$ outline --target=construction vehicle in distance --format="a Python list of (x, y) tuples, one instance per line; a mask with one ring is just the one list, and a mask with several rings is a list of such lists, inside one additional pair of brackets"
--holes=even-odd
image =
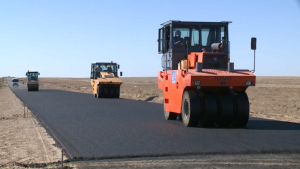
[[(245, 91), (250, 86), (255, 86), (256, 78), (254, 74), (254, 70), (241, 70), (234, 69), (234, 63), (230, 62), (230, 51), (228, 31), (228, 26), (230, 22), (193, 22), (169, 21), (162, 24), (162, 28), (158, 30), (158, 51), (162, 56), (162, 63), (163, 71), (158, 71), (158, 87), (163, 90), (164, 98), (164, 115), (166, 120), (174, 120), (178, 118), (182, 119), (185, 126), (218, 127), (244, 127), (248, 123), (249, 115), (249, 102), (248, 97)], [(251, 49), (256, 50), (256, 38), (251, 38)], [(254, 52), (254, 68), (255, 70), (255, 50)]]
[(12, 79), (13, 85), (14, 87), (15, 85), (18, 86), (19, 84), (19, 79), (18, 78), (14, 78)]
[(26, 71), (27, 83), (28, 92), (29, 91), (39, 91), (39, 83), (38, 76), (41, 74), (37, 71), (29, 71), (29, 69), (27, 73)]
[[(93, 88), (93, 93), (94, 97), (101, 98), (119, 98), (120, 96), (120, 85), (122, 84), (122, 80), (121, 79), (118, 75), (118, 70), (120, 67), (117, 63), (113, 63), (112, 61), (110, 62), (96, 62), (91, 64), (91, 74), (90, 79), (91, 77), (91, 84)], [(120, 72), (120, 76), (122, 76), (122, 72)]]

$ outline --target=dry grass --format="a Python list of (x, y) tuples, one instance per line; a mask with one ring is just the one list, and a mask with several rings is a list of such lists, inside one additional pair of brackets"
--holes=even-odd
[(92, 90), (91, 86), (90, 79), (86, 78), (39, 78), (40, 86), (42, 88), (46, 88), (64, 90), (77, 92), (88, 93), (92, 94)]
[(0, 87), (1, 89), (4, 81), (4, 78), (0, 78)]
[[(123, 82), (121, 86), (121, 98), (131, 99), (138, 100), (150, 101), (159, 103), (163, 103), (163, 95), (161, 90), (157, 87), (158, 83), (156, 77), (129, 77), (127, 78), (122, 78)], [(46, 88), (64, 90), (76, 92), (87, 93), (92, 94), (91, 80), (87, 78), (39, 78), (41, 88)]]
[(257, 77), (257, 87), (250, 87), (247, 91), (248, 96), (251, 104), (251, 108), (250, 115), (256, 117), (287, 121), (300, 123), (300, 101), (299, 103), (300, 95), (300, 77)]
[[(287, 121), (300, 123), (299, 114), (300, 116), (300, 77), (257, 77), (257, 82), (256, 87), (249, 87), (246, 92), (247, 92), (250, 102), (250, 116), (264, 118)], [(149, 101), (159, 103), (163, 103), (163, 93), (158, 87), (157, 77), (129, 77), (127, 78), (122, 78), (123, 82), (121, 86), (121, 98)], [(89, 78), (40, 78), (40, 84), (42, 88), (47, 88), (65, 90), (92, 94), (92, 90)]]
[(121, 87), (121, 97), (124, 98), (138, 100), (150, 101), (152, 102), (163, 103), (163, 94), (162, 90), (158, 89), (158, 82), (157, 77), (143, 77), (133, 78), (128, 77), (130, 78), (122, 78), (123, 82), (123, 84)]

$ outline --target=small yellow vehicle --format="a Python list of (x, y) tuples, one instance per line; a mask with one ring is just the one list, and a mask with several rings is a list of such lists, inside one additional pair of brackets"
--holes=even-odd
[[(90, 75), (91, 80), (91, 84), (93, 88), (93, 93), (94, 97), (101, 98), (119, 98), (120, 96), (120, 85), (122, 84), (122, 80), (121, 79), (118, 75), (118, 70), (120, 66), (116, 63), (110, 62), (96, 62), (91, 64), (91, 77)], [(120, 72), (120, 76), (122, 76), (122, 72)]]

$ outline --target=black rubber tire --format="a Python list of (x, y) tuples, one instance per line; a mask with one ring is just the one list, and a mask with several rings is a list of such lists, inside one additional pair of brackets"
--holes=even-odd
[(201, 108), (200, 103), (200, 98), (198, 94), (196, 92), (192, 91), (185, 91), (183, 95), (182, 102), (182, 118), (183, 124), (187, 127), (193, 127), (198, 125), (199, 124)]
[(39, 87), (38, 88), (37, 86), (36, 91), (39, 91)]
[(249, 101), (247, 94), (244, 92), (238, 92), (235, 99), (236, 99), (236, 110), (234, 119), (233, 124), (234, 127), (245, 127), (247, 125), (249, 118), (249, 114), (250, 110)]
[(104, 98), (108, 98), (109, 96), (109, 88), (107, 87), (103, 87), (103, 96)]
[(103, 87), (99, 86), (97, 86), (97, 92), (96, 97), (98, 98), (102, 98), (104, 94), (103, 89)]
[(115, 87), (111, 86), (113, 87), (109, 87), (109, 96), (110, 98), (114, 98), (115, 96)]
[(166, 120), (176, 120), (178, 114), (176, 113), (170, 112), (165, 110), (165, 103), (164, 106), (164, 116)]
[(116, 86), (118, 87), (115, 87), (115, 98), (119, 98), (120, 96), (120, 86)]
[(217, 97), (218, 101), (217, 100), (218, 106), (218, 113), (217, 118), (215, 124), (218, 127), (229, 127), (231, 124), (233, 120), (234, 116), (234, 104), (233, 97), (230, 92), (231, 91), (225, 91), (217, 93)]
[(34, 91), (32, 87), (30, 87), (32, 86), (28, 87), (28, 91)]
[(97, 94), (93, 94), (95, 98), (97, 98)]
[(215, 126), (215, 122), (217, 115), (218, 110), (217, 107), (217, 100), (215, 94), (208, 92), (207, 94), (206, 92), (203, 101), (203, 110), (201, 114), (199, 122), (201, 127), (213, 127)]

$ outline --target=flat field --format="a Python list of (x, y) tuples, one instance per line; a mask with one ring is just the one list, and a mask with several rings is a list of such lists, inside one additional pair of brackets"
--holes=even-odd
[[(250, 117), (256, 117), (284, 121), (300, 123), (300, 83), (300, 77), (257, 77), (257, 83), (255, 87), (249, 87), (246, 92), (247, 92), (250, 102)], [(163, 95), (162, 90), (158, 89), (158, 84), (157, 77), (125, 77), (121, 86), (121, 98), (139, 100), (154, 102), (159, 103), (163, 103)], [(40, 78), (40, 82), (41, 88), (46, 88), (64, 90), (76, 92), (89, 93), (93, 98), (91, 84), (89, 78)]]

